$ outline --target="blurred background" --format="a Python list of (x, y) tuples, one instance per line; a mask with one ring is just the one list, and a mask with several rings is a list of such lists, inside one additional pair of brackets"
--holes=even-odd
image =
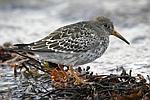
[[(108, 74), (117, 72), (116, 69), (122, 67), (127, 70), (133, 70), (133, 74), (141, 73), (143, 75), (150, 75), (150, 16), (150, 0), (130, 0), (130, 2), (125, 0), (0, 0), (0, 45), (6, 42), (11, 42), (12, 44), (19, 43), (29, 43), (40, 39), (46, 36), (53, 31), (58, 28), (72, 23), (85, 20), (89, 20), (94, 17), (99, 16), (105, 16), (109, 18), (114, 22), (115, 28), (118, 32), (124, 36), (124, 37), (132, 44), (128, 45), (117, 38), (113, 36), (110, 36), (110, 43), (109, 47), (102, 57), (93, 62), (83, 66), (83, 67), (87, 66), (91, 66), (91, 71), (100, 74)], [(7, 73), (11, 76), (12, 70), (7, 69)], [(2, 73), (5, 71), (0, 69), (0, 72)]]
[[(95, 66), (91, 69), (99, 69), (101, 73), (105, 73), (105, 71), (112, 69), (118, 66), (126, 66), (125, 69), (132, 65), (131, 69), (138, 67), (138, 73), (140, 69), (140, 71), (148, 74), (147, 72), (150, 67), (144, 67), (149, 66), (150, 60), (150, 34), (149, 36), (150, 30), (150, 0), (130, 0), (130, 2), (123, 1), (119, 0), (82, 0), (84, 1), (78, 0), (73, 1), (67, 0), (24, 0), (0, 0), (0, 43), (1, 45), (6, 42), (10, 42), (14, 44), (17, 43), (28, 43), (39, 40), (55, 30), (56, 29), (65, 25), (84, 20), (89, 20), (94, 17), (99, 16), (105, 16), (113, 20), (116, 30), (126, 38), (132, 45), (128, 45), (123, 42), (115, 37), (110, 36), (110, 44), (108, 49), (102, 57), (93, 62), (91, 66)], [(102, 68), (104, 71), (101, 71)]]

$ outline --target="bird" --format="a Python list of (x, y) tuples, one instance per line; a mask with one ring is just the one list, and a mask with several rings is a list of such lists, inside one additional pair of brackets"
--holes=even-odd
[(64, 26), (57, 29), (51, 33), (49, 35), (38, 41), (27, 44), (15, 44), (14, 46), (16, 50), (30, 51), (35, 53), (42, 57), (44, 60), (52, 62), (58, 64), (58, 65), (65, 75), (66, 76), (67, 76), (63, 69), (60, 65), (64, 65), (69, 66), (69, 69), (72, 74), (78, 82), (78, 83), (82, 83), (78, 77), (73, 71), (73, 67), (77, 67), (77, 66), (86, 64), (92, 62), (98, 58), (102, 56), (108, 47), (109, 43), (109, 35), (113, 35), (119, 38), (128, 44), (130, 44), (126, 39), (115, 30), (113, 23), (109, 18), (102, 16), (98, 16), (90, 20), (84, 21), (79, 22)]

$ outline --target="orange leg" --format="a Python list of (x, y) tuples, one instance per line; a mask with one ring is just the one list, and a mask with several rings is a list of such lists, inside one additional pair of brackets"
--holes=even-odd
[(73, 68), (72, 66), (69, 66), (69, 70), (71, 74), (75, 77), (76, 81), (78, 84), (82, 83), (78, 76), (74, 73)]
[(67, 74), (60, 64), (58, 64), (58, 66), (64, 75), (66, 79), (68, 79), (68, 75)]
[(75, 77), (76, 81), (75, 83), (82, 84), (80, 83), (85, 84), (89, 83), (82, 80), (74, 73), (73, 68), (72, 66), (69, 66), (69, 70), (71, 74)]

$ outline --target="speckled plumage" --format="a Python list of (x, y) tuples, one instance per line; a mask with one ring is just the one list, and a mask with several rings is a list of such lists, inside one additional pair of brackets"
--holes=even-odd
[(18, 44), (14, 45), (16, 46), (18, 50), (22, 50), (31, 51), (36, 53), (43, 57), (46, 61), (50, 61), (54, 63), (58, 63), (63, 65), (72, 66), (82, 65), (93, 61), (98, 58), (104, 53), (108, 46), (109, 42), (109, 37), (110, 35), (114, 35), (120, 38), (124, 41), (129, 44), (129, 42), (119, 34), (119, 36), (117, 32), (117, 36), (115, 33), (113, 24), (111, 20), (105, 17), (101, 16), (88, 21), (84, 21), (73, 24), (68, 25), (60, 28), (56, 30), (50, 34), (46, 37), (36, 42), (34, 42), (30, 44)]

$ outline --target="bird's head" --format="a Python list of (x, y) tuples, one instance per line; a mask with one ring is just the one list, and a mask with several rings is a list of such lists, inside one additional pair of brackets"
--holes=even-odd
[(104, 31), (105, 33), (105, 34), (109, 35), (113, 35), (119, 38), (128, 44), (130, 44), (124, 37), (117, 32), (114, 28), (113, 22), (109, 19), (105, 17), (102, 16), (98, 17), (97, 17), (91, 20), (92, 23), (93, 21), (94, 25), (97, 25), (95, 26), (99, 28), (99, 29)]

